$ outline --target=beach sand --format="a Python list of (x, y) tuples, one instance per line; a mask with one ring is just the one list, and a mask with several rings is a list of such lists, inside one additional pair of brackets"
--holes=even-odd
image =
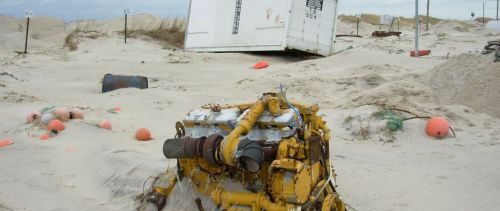
[[(0, 139), (11, 139), (15, 143), (0, 149), (0, 210), (134, 210), (137, 206), (136, 196), (142, 194), (144, 181), (175, 165), (175, 161), (166, 159), (162, 152), (163, 141), (175, 135), (175, 122), (181, 120), (187, 112), (207, 103), (237, 103), (253, 101), (264, 92), (276, 90), (280, 84), (286, 85), (288, 98), (319, 104), (321, 114), (332, 130), (331, 157), (337, 176), (338, 189), (346, 203), (354, 210), (494, 210), (499, 207), (500, 181), (500, 114), (498, 109), (500, 89), (500, 63), (493, 63), (494, 55), (480, 55), (488, 40), (500, 39), (500, 34), (477, 27), (458, 28), (456, 23), (439, 24), (422, 33), (420, 49), (432, 49), (431, 55), (419, 58), (410, 57), (408, 52), (414, 49), (412, 28), (404, 28), (402, 37), (372, 38), (367, 36), (378, 27), (363, 23), (362, 38), (337, 38), (336, 51), (348, 49), (330, 57), (304, 57), (251, 53), (197, 53), (165, 48), (158, 43), (147, 39), (131, 38), (123, 45), (123, 37), (112, 30), (120, 20), (68, 23), (52, 18), (34, 18), (28, 56), (18, 55), (13, 51), (22, 51), (24, 46), (23, 20), (0, 16), (0, 74), (0, 98)], [(442, 140), (426, 136), (424, 118), (405, 121), (402, 130), (389, 133), (383, 124), (372, 115), (381, 109), (380, 105), (408, 110), (423, 116), (444, 116), (456, 131), (456, 138), (451, 134)], [(46, 131), (24, 121), (27, 114), (50, 106), (80, 108), (85, 114), (85, 120), (72, 120), (66, 123), (66, 130), (44, 142), (37, 137)], [(149, 81), (149, 89), (127, 88), (101, 94), (101, 81), (105, 73), (147, 76)], [(95, 39), (80, 37), (76, 52), (63, 48), (65, 36), (76, 28), (85, 26), (104, 35)], [(175, 200), (164, 210), (193, 210), (194, 194), (180, 191), (176, 187)], [(139, 142), (134, 139), (135, 130), (142, 127), (149, 128), (154, 139), (148, 142)], [(137, 26), (156, 27), (158, 17), (144, 15), (136, 17)], [(352, 34), (355, 25), (341, 22), (338, 34)], [(111, 120), (113, 131), (100, 129), (95, 125), (102, 119)], [(270, 67), (254, 71), (250, 66), (262, 60), (269, 61)], [(121, 112), (111, 113), (106, 110), (119, 106)]]

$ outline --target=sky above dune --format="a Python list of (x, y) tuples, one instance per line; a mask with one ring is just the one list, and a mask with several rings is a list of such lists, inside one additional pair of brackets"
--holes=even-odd
[[(65, 19), (67, 21), (82, 19), (103, 19), (114, 18), (123, 15), (123, 8), (130, 8), (130, 13), (150, 13), (164, 17), (186, 17), (188, 12), (189, 0), (124, 0), (118, 1), (84, 0), (0, 0), (0, 14), (18, 17), (23, 17), (26, 9), (32, 10), (34, 15), (43, 16), (53, 16)], [(384, 0), (380, 1), (370, 0), (340, 0), (339, 14), (346, 14), (367, 13), (382, 14), (386, 14), (410, 17), (415, 15), (415, 0)], [(431, 15), (442, 18), (461, 19), (469, 19), (471, 12), (475, 12), (477, 16), (482, 16), (482, 0), (431, 0)], [(496, 5), (497, 0), (484, 0), (486, 3), (486, 17), (496, 17)], [(425, 9), (427, 0), (420, 0), (420, 14), (425, 14)]]

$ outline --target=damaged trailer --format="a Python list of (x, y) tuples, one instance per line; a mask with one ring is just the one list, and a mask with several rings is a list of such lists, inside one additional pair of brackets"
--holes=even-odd
[(234, 52), (257, 51), (299, 51), (326, 56), (333, 55), (336, 31), (337, 17), (337, 8), (338, 0), (191, 0), (189, 11), (185, 45), (184, 49), (199, 52)]

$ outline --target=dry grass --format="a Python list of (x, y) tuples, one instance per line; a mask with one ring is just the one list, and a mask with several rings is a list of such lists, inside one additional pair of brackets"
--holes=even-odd
[(67, 35), (65, 39), (64, 48), (68, 48), (70, 51), (74, 51), (78, 49), (78, 41), (76, 37), (77, 37), (77, 32), (75, 31), (73, 31)]
[[(163, 44), (167, 47), (176, 47), (180, 48), (184, 46), (185, 32), (185, 20), (177, 18), (173, 20), (165, 19), (161, 22), (160, 26), (154, 29), (149, 30), (141, 29), (135, 29), (127, 30), (127, 37), (135, 38), (140, 37), (147, 37), (153, 40), (158, 41)], [(123, 35), (125, 31), (118, 32)]]
[[(485, 17), (484, 20), (485, 23), (489, 23), (488, 22), (496, 19), (493, 18)], [(479, 17), (475, 19), (475, 21), (480, 22), (482, 23), (483, 19), (483, 17)]]
[[(380, 23), (380, 17), (379, 15), (371, 14), (362, 14), (361, 19), (362, 22), (367, 23), (374, 25), (379, 25)], [(415, 19), (413, 18), (399, 17), (400, 21), (400, 26), (414, 26), (415, 24)], [(339, 16), (342, 21), (347, 22), (355, 23), (357, 20), (356, 16), (342, 15)], [(443, 20), (435, 17), (430, 16), (429, 18), (429, 22), (432, 26)], [(423, 24), (426, 23), (426, 16), (420, 16), (420, 20), (421, 20)]]
[(96, 31), (90, 30), (83, 30), (79, 28), (77, 28), (74, 30), (66, 36), (64, 45), (63, 47), (67, 48), (71, 51), (74, 51), (78, 49), (78, 47), (79, 39), (83, 38), (96, 39), (100, 37), (105, 36), (104, 34)]

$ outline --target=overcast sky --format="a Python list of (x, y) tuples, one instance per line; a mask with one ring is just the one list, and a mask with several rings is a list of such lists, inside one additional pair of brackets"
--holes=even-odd
[[(53, 16), (65, 19), (67, 21), (79, 19), (104, 19), (117, 17), (123, 15), (123, 8), (130, 8), (131, 13), (139, 13), (146, 12), (155, 14), (164, 17), (186, 16), (189, 4), (189, 0), (119, 0), (121, 1), (105, 0), (0, 0), (0, 14), (22, 17), (26, 9), (32, 10), (34, 15), (43, 16)], [(414, 10), (415, 0), (340, 0), (340, 4), (339, 13), (344, 14), (368, 13), (385, 14), (410, 17), (414, 15)], [(431, 15), (443, 18), (466, 19), (470, 18), (470, 13), (475, 12), (478, 16), (482, 15), (482, 0), (431, 0)], [(484, 0), (487, 4), (486, 8), (486, 16), (492, 17), (496, 16), (496, 0)], [(421, 14), (425, 14), (426, 0), (420, 0), (421, 10)]]

